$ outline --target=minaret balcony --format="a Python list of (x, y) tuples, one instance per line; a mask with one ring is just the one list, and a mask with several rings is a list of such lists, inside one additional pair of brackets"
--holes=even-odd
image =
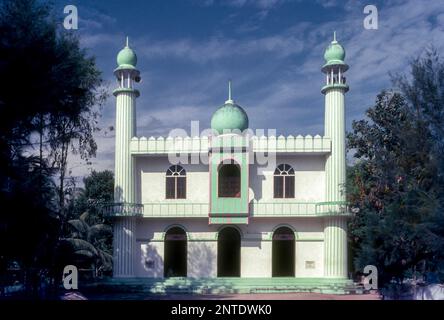
[(129, 93), (133, 94), (137, 97), (141, 96), (139, 90), (131, 88), (122, 87), (118, 87), (120, 88), (116, 88), (113, 92), (113, 95), (116, 96), (121, 93)]
[(344, 92), (348, 92), (349, 90), (349, 86), (347, 84), (343, 83), (331, 83), (333, 84), (328, 84), (324, 86), (321, 90), (321, 91), (324, 95), (329, 89), (335, 89), (335, 88), (344, 90)]

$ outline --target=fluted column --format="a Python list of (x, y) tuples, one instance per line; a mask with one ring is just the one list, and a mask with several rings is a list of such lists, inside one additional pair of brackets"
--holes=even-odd
[(135, 123), (134, 115), (135, 111), (136, 91), (132, 92), (128, 90), (121, 92), (117, 91), (116, 123), (115, 132), (116, 136), (115, 141), (115, 178), (114, 201), (117, 203), (134, 203), (135, 199), (134, 187), (134, 160), (130, 153), (130, 144), (131, 138), (135, 136)]
[(119, 217), (114, 220), (114, 236), (113, 243), (114, 255), (113, 273), (114, 277), (129, 277), (134, 276), (134, 266), (133, 255), (135, 244), (135, 217)]
[[(135, 203), (135, 183), (134, 160), (130, 152), (130, 142), (132, 137), (135, 136), (135, 104), (138, 91), (128, 88), (117, 89), (114, 93), (117, 97), (116, 106), (116, 122), (115, 131), (116, 135), (115, 142), (115, 178), (114, 199), (115, 203)], [(133, 256), (135, 244), (135, 236), (136, 228), (135, 217), (129, 216), (127, 217), (124, 216), (120, 217), (116, 217), (114, 223), (114, 262), (113, 271), (114, 277), (129, 277), (134, 276), (134, 260)]]
[(324, 231), (324, 276), (332, 278), (347, 278), (348, 274), (347, 267), (347, 220), (343, 217), (329, 217), (325, 218)]
[[(330, 202), (345, 201), (346, 164), (345, 153), (345, 115), (344, 88), (327, 88), (325, 95), (325, 135), (331, 138), (331, 153), (327, 159), (325, 168), (326, 178), (326, 201)], [(333, 211), (332, 216), (324, 218), (324, 273), (325, 277), (338, 278), (347, 278), (347, 224), (346, 217), (335, 216)], [(332, 206), (333, 208), (338, 206)]]

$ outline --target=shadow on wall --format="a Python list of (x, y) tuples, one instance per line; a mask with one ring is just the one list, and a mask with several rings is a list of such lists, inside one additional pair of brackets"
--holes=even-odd
[(203, 242), (191, 242), (188, 246), (188, 258), (189, 262), (188, 268), (189, 268), (188, 272), (189, 277), (200, 277), (204, 278), (211, 277), (215, 277), (216, 275), (217, 256), (215, 251), (215, 247)]
[(141, 264), (149, 277), (158, 278), (163, 278), (163, 267), (164, 263), (162, 257), (158, 252), (158, 248), (157, 248), (152, 244), (148, 243), (148, 244), (142, 246)]
[[(262, 191), (265, 178), (266, 177), (262, 174), (257, 174), (259, 173), (255, 170), (258, 170), (256, 166), (256, 168), (250, 165), (250, 182), (252, 186), (258, 186), (253, 188), (250, 185), (249, 192), (249, 202), (253, 201), (253, 200), (257, 201), (262, 200), (263, 196)], [(264, 169), (267, 167), (265, 166), (257, 166)]]

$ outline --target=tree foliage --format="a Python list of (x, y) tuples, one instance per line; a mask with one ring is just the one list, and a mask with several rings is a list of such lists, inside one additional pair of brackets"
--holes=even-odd
[(53, 13), (51, 5), (44, 1), (30, 0), (5, 0), (0, 3), (0, 186), (0, 200), (4, 209), (0, 215), (0, 271), (4, 272), (9, 262), (17, 262), (26, 270), (52, 269), (52, 277), (58, 276), (58, 270), (54, 270), (54, 251), (66, 219), (64, 211), (66, 206), (64, 185), (66, 174), (67, 156), (69, 152), (78, 152), (85, 160), (95, 154), (96, 146), (92, 133), (97, 129), (97, 117), (105, 97), (101, 77), (94, 60), (85, 50), (80, 48), (79, 41), (75, 34), (61, 28), (58, 17)]
[(425, 276), (431, 272), (444, 277), (444, 242), (443, 183), (442, 179), (444, 166), (442, 152), (444, 111), (444, 67), (435, 50), (429, 50), (425, 55), (411, 62), (411, 75), (392, 75), (394, 85), (400, 90), (394, 91), (383, 91), (377, 97), (375, 105), (366, 111), (367, 119), (352, 122), (352, 131), (348, 135), (348, 146), (357, 162), (349, 169), (348, 180), (348, 195), (350, 203), (360, 209), (350, 226), (350, 234), (355, 256), (355, 267), (361, 271), (365, 265), (377, 265), (379, 273), (380, 284), (385, 286), (392, 282), (402, 283), (404, 279), (419, 276)]
[(96, 275), (110, 275), (112, 268), (112, 227), (109, 219), (103, 216), (101, 209), (102, 205), (113, 202), (114, 184), (113, 172), (107, 170), (102, 171), (93, 171), (83, 179), (84, 187), (78, 189), (70, 201), (67, 207), (67, 216), (70, 217), (64, 230), (64, 236), (58, 254), (58, 258), (62, 265), (72, 264), (94, 269)]
[(100, 207), (105, 204), (113, 202), (114, 192), (114, 180), (113, 173), (109, 170), (105, 170), (103, 171), (92, 171), (91, 174), (83, 179), (84, 187), (80, 189), (71, 202), (72, 205), (71, 212), (72, 217), (77, 217), (85, 211), (89, 211), (93, 216), (100, 216)]
[(64, 263), (90, 267), (94, 269), (96, 274), (109, 273), (112, 269), (112, 228), (110, 225), (103, 223), (91, 224), (90, 221), (97, 220), (90, 217), (89, 211), (85, 211), (78, 219), (68, 220), (69, 225), (67, 235), (62, 241), (60, 256)]

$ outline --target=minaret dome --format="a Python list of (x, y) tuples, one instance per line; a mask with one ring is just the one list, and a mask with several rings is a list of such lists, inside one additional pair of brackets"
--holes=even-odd
[(321, 70), (324, 72), (334, 66), (341, 66), (342, 71), (344, 72), (348, 70), (348, 65), (344, 62), (345, 60), (346, 54), (345, 50), (341, 44), (336, 40), (336, 32), (334, 32), (333, 40), (326, 49), (324, 55), (325, 63)]
[(126, 46), (118, 53), (117, 58), (117, 63), (119, 67), (120, 68), (124, 68), (131, 69), (136, 67), (137, 63), (137, 56), (133, 50), (129, 47), (129, 42), (127, 36), (126, 42)]

